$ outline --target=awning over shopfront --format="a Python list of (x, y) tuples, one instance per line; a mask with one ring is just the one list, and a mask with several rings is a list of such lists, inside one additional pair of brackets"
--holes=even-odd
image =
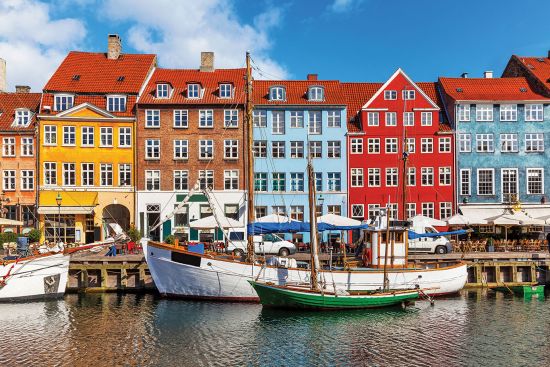
[(61, 206), (60, 208), (56, 207), (38, 207), (38, 214), (91, 214), (96, 207), (77, 207)]
[(502, 225), (543, 225), (544, 216), (548, 216), (550, 219), (550, 206), (543, 206), (536, 205), (524, 205), (519, 211), (515, 211), (504, 205), (493, 205), (489, 206), (479, 205), (466, 205), (458, 207), (464, 216), (470, 218), (472, 222), (486, 220), (489, 224)]
[[(39, 193), (39, 201), (38, 214), (91, 214), (95, 208), (98, 202), (97, 203), (98, 192), (66, 191), (44, 191)], [(58, 194), (61, 198), (61, 205), (58, 207), (57, 200)]]

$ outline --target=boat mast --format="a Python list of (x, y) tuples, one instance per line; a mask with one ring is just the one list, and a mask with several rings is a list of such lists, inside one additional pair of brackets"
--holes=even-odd
[[(403, 122), (403, 149), (402, 158), (403, 162), (402, 181), (402, 196), (401, 200), (402, 208), (402, 219), (403, 221), (407, 220), (406, 199), (407, 176), (407, 165), (409, 148), (408, 145), (407, 130), (405, 125)], [(406, 107), (407, 101), (405, 98), (404, 105), (404, 112), (406, 112)], [(403, 89), (406, 90), (406, 85)], [(396, 215), (397, 218), (397, 212)]]
[(320, 268), (318, 252), (319, 253), (317, 232), (316, 211), (316, 200), (315, 198), (316, 194), (314, 182), (314, 175), (313, 166), (311, 162), (311, 155), (308, 155), (308, 162), (307, 166), (308, 180), (309, 205), (310, 223), (310, 232), (311, 254), (311, 271), (310, 275), (311, 279), (311, 286), (312, 290), (319, 291), (318, 273)]
[(385, 251), (384, 259), (383, 276), (383, 291), (386, 292), (389, 290), (389, 280), (387, 274), (387, 264), (388, 252), (388, 248), (390, 241), (389, 239), (390, 235), (390, 221), (389, 216), (390, 212), (390, 208), (389, 203), (386, 208), (386, 230)]
[[(246, 125), (247, 129), (246, 133), (247, 141), (247, 185), (246, 189), (248, 193), (247, 208), (247, 222), (250, 226), (254, 219), (254, 174), (253, 135), (253, 122), (252, 111), (253, 107), (252, 98), (252, 77), (250, 59), (250, 54), (247, 50), (246, 55), (246, 103), (245, 107), (246, 111)], [(247, 234), (247, 261), (254, 263), (254, 247), (253, 236), (249, 231)]]

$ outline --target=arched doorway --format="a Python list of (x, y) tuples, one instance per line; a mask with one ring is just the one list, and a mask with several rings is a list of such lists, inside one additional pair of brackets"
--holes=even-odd
[(130, 212), (128, 208), (123, 205), (119, 204), (110, 204), (103, 209), (102, 217), (104, 225), (104, 233), (105, 237), (111, 236), (112, 228), (109, 224), (115, 223), (119, 225), (125, 233), (129, 230), (130, 226)]

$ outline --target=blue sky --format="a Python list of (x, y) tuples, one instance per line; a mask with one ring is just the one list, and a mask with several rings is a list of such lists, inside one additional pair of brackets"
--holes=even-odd
[[(165, 0), (0, 0), (0, 57), (8, 60), (8, 82), (11, 87), (16, 84), (28, 84), (39, 90), (69, 49), (101, 51), (106, 47), (107, 33), (119, 33), (123, 39), (124, 51), (158, 53), (160, 66), (179, 68), (198, 67), (200, 50), (215, 51), (217, 67), (241, 67), (244, 63), (244, 51), (249, 50), (266, 77), (304, 78), (307, 73), (318, 73), (320, 78), (350, 81), (384, 81), (400, 66), (416, 81), (431, 81), (441, 75), (457, 76), (466, 71), (473, 77), (482, 75), (484, 70), (493, 70), (498, 77), (512, 54), (544, 56), (550, 48), (550, 0), (522, 0), (521, 5), (511, 0), (412, 1), (354, 0), (255, 0), (185, 0), (177, 2)], [(23, 31), (20, 24), (28, 24)]]

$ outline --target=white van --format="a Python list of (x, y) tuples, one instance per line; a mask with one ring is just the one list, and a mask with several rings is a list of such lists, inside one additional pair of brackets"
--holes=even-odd
[[(280, 237), (274, 234), (265, 234), (263, 235), (257, 235), (253, 236), (256, 254), (272, 254), (282, 256), (287, 256), (296, 253), (296, 247), (292, 242), (281, 239)], [(247, 250), (246, 238), (244, 236), (244, 232), (229, 232), (229, 240), (226, 252), (237, 256), (241, 256), (245, 254)]]
[[(409, 239), (409, 243), (408, 248), (410, 253), (416, 252), (417, 253), (430, 253), (443, 254), (447, 253), (452, 252), (452, 246), (450, 242), (446, 237), (442, 236), (436, 237), (428, 237), (413, 239)], [(425, 225), (412, 225), (411, 230), (418, 234), (433, 233), (439, 233), (434, 227)]]

